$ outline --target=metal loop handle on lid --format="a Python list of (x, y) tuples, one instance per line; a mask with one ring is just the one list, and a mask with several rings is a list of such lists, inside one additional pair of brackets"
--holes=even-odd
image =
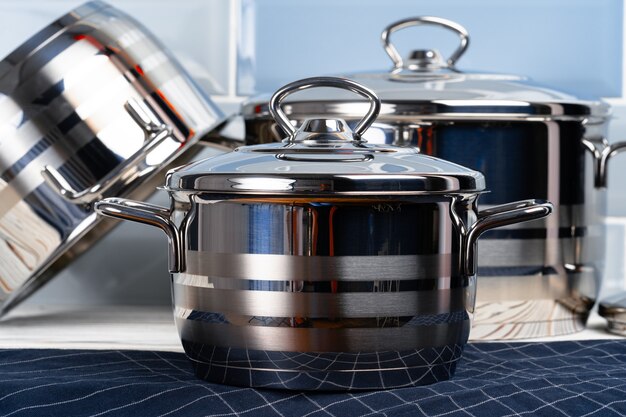
[(460, 38), (460, 45), (446, 61), (449, 67), (454, 67), (456, 62), (465, 52), (469, 45), (469, 33), (464, 27), (457, 23), (443, 18), (428, 16), (422, 16), (401, 20), (391, 24), (384, 29), (381, 35), (381, 41), (386, 52), (394, 63), (395, 68), (402, 68), (404, 64), (403, 59), (396, 48), (390, 41), (390, 35), (394, 32), (408, 27), (424, 25), (434, 25), (443, 27), (451, 30), (457, 33)]
[(334, 77), (312, 77), (293, 82), (284, 86), (274, 93), (269, 102), (269, 109), (270, 113), (280, 127), (284, 129), (289, 135), (289, 140), (293, 139), (296, 129), (291, 123), (289, 119), (281, 108), (282, 101), (289, 95), (296, 92), (311, 88), (324, 87), (333, 87), (348, 90), (369, 99), (370, 108), (354, 129), (354, 134), (359, 139), (375, 120), (379, 114), (381, 105), (378, 96), (370, 89), (354, 81), (342, 78)]

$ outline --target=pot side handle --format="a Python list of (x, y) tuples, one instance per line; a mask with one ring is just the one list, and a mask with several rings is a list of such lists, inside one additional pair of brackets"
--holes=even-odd
[(94, 210), (100, 215), (113, 218), (127, 220), (150, 225), (157, 227), (164, 231), (168, 238), (170, 248), (168, 262), (170, 272), (181, 272), (184, 268), (184, 263), (181, 239), (181, 235), (178, 228), (172, 221), (170, 217), (171, 213), (169, 209), (156, 205), (120, 198), (106, 198), (95, 203)]
[(119, 183), (120, 179), (131, 169), (141, 164), (148, 154), (167, 140), (173, 138), (172, 129), (168, 126), (157, 121), (149, 107), (139, 100), (132, 99), (127, 101), (124, 107), (131, 117), (144, 132), (145, 140), (143, 145), (121, 165), (119, 169), (112, 171), (94, 185), (81, 191), (75, 190), (55, 167), (48, 165), (44, 167), (41, 173), (46, 183), (62, 197), (73, 204), (90, 204), (102, 197), (110, 188)]
[(464, 255), (465, 256), (466, 270), (467, 275), (474, 275), (476, 272), (477, 240), (483, 233), (491, 229), (508, 225), (542, 218), (548, 216), (553, 210), (553, 206), (550, 202), (542, 200), (525, 200), (497, 206), (483, 210), (478, 213), (478, 219), (469, 229), (466, 235)]
[(608, 163), (609, 159), (615, 155), (624, 151), (626, 151), (626, 142), (618, 142), (609, 145), (601, 151), (599, 155), (595, 155), (597, 162), (596, 187), (602, 188), (607, 187)]

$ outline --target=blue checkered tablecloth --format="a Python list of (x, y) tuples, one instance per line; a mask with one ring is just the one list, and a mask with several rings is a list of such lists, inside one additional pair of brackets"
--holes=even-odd
[(142, 351), (50, 350), (0, 350), (0, 416), (266, 416), (520, 416), (626, 416), (626, 340), (599, 340), (540, 343), (478, 343), (468, 345), (453, 379), (428, 386), (351, 394), (345, 393), (265, 391), (206, 383), (195, 378), (186, 357), (181, 353)]

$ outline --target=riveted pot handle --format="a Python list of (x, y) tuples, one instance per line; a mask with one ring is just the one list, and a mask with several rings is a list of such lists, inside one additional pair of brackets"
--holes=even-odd
[(167, 139), (172, 137), (172, 131), (170, 127), (164, 124), (156, 122), (150, 109), (143, 103), (132, 98), (124, 104), (125, 109), (136, 123), (142, 128), (146, 137), (143, 146), (132, 155), (116, 170), (111, 172), (92, 187), (79, 191), (74, 189), (57, 169), (48, 165), (43, 168), (42, 175), (47, 184), (66, 200), (74, 204), (90, 204), (102, 197), (106, 191), (119, 182), (120, 178), (126, 174), (128, 170), (140, 164), (145, 158), (147, 154), (153, 150)]
[(542, 218), (547, 216), (553, 211), (553, 205), (549, 202), (542, 200), (526, 200), (497, 206), (479, 212), (477, 221), (469, 228), (466, 235), (464, 252), (467, 276), (476, 274), (476, 258), (477, 254), (476, 247), (477, 241), (481, 234), (491, 229), (504, 226), (523, 222)]
[(331, 87), (348, 90), (352, 92), (360, 95), (368, 99), (370, 107), (365, 115), (354, 129), (354, 134), (359, 139), (376, 119), (380, 111), (381, 103), (377, 95), (370, 89), (358, 83), (348, 79), (336, 77), (312, 77), (293, 82), (284, 86), (274, 93), (269, 102), (269, 109), (270, 113), (277, 123), (284, 131), (288, 133), (288, 139), (292, 140), (296, 130), (284, 112), (281, 108), (282, 101), (289, 95), (296, 92), (311, 88), (324, 87)]
[(419, 16), (398, 21), (391, 24), (384, 29), (381, 35), (381, 41), (386, 52), (394, 63), (394, 68), (398, 69), (403, 67), (404, 63), (402, 58), (398, 51), (390, 41), (390, 35), (394, 32), (407, 27), (426, 25), (437, 25), (453, 31), (459, 35), (460, 41), (459, 46), (446, 61), (449, 67), (453, 67), (458, 59), (464, 54), (468, 47), (470, 39), (468, 31), (464, 27), (457, 23), (446, 19), (430, 16)]
[(183, 252), (181, 243), (182, 237), (177, 227), (172, 221), (170, 217), (171, 213), (169, 209), (159, 206), (131, 200), (119, 198), (106, 198), (95, 203), (94, 208), (98, 214), (113, 218), (127, 220), (150, 225), (157, 227), (164, 231), (168, 238), (170, 248), (169, 257), (169, 268), (170, 272), (181, 272), (184, 268), (184, 260), (182, 256)]

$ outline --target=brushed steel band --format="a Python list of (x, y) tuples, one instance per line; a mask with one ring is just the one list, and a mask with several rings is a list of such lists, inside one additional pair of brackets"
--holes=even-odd
[(565, 264), (581, 264), (595, 262), (604, 258), (604, 241), (602, 237), (597, 237), (532, 239), (511, 239), (507, 240), (482, 238), (478, 239), (478, 267), (514, 267), (544, 265), (553, 266)]
[[(119, 74), (108, 75), (112, 81), (107, 83), (104, 75), (100, 76), (102, 83), (95, 85), (87, 79), (84, 88), (80, 85), (61, 87), (56, 92), (56, 99), (50, 98), (51, 102), (46, 106), (47, 111), (35, 117), (16, 127), (9, 135), (7, 142), (16, 145), (1, 159), (0, 168), (4, 180), (11, 181), (31, 165), (28, 161), (19, 163), (26, 158), (31, 159), (38, 157), (36, 166), (53, 165), (57, 166), (68, 160), (67, 149), (57, 144), (56, 136), (47, 131), (40, 131), (37, 126), (54, 123), (54, 128), (59, 130), (70, 136), (81, 138), (81, 142), (75, 144), (74, 151), (89, 143), (83, 139), (89, 137), (91, 141), (97, 140), (106, 133), (108, 125), (119, 123), (119, 118), (126, 116), (123, 107), (124, 99), (130, 95), (127, 78)], [(85, 95), (84, 100), (79, 103), (81, 112), (79, 116), (72, 108), (64, 105), (68, 95), (79, 96)], [(92, 134), (86, 131), (86, 126), (102, 128)], [(35, 183), (22, 192), (28, 193), (39, 184)], [(132, 138), (137, 132), (131, 130), (127, 135)], [(44, 118), (46, 123), (39, 123), (38, 118)], [(70, 127), (70, 119), (76, 124)], [(80, 91), (80, 95), (76, 93), (75, 89)], [(137, 147), (142, 144), (138, 140)], [(109, 66), (106, 70), (111, 71)]]
[(187, 250), (186, 255), (186, 272), (190, 274), (221, 277), (235, 279), (289, 281), (293, 280), (306, 281), (326, 281), (337, 279), (344, 281), (383, 280), (413, 280), (419, 278), (450, 277), (452, 270), (452, 254), (420, 255), (355, 256), (302, 256), (267, 254), (216, 253)]
[(199, 275), (184, 273), (173, 273), (174, 283), (186, 286), (226, 290), (265, 291), (292, 292), (316, 292), (320, 293), (329, 292), (353, 293), (364, 292), (368, 293), (377, 292), (398, 292), (438, 290), (463, 287), (468, 285), (468, 280), (466, 276), (423, 278), (408, 280), (373, 280), (351, 281), (338, 280), (320, 281), (318, 285), (307, 281), (293, 280), (286, 281), (264, 280), (249, 280)]
[(463, 321), (426, 326), (410, 327), (370, 328), (305, 328), (246, 326), (237, 326), (226, 324), (216, 324), (176, 317), (176, 323), (182, 339), (213, 346), (270, 351), (311, 352), (338, 352), (389, 351), (405, 350), (466, 343), (471, 326), (469, 318)]
[(299, 316), (311, 318), (356, 318), (388, 316), (413, 316), (419, 314), (440, 314), (472, 308), (466, 304), (469, 298), (468, 291), (474, 291), (474, 287), (423, 291), (384, 292), (336, 293), (259, 291), (246, 291), (211, 289), (178, 284), (174, 284), (174, 298), (176, 306), (185, 309), (204, 311), (216, 311), (240, 315), (284, 317)]
[[(269, 254), (221, 253), (203, 252), (187, 250), (187, 274), (247, 280), (306, 281), (329, 281), (338, 276), (343, 281), (386, 280), (410, 280), (426, 278), (448, 277), (452, 275), (452, 254), (422, 255), (341, 256), (328, 257), (320, 256), (316, 257)], [(546, 239), (480, 239), (478, 245), (479, 267), (534, 267), (558, 259), (567, 264), (584, 264), (602, 259), (603, 243), (597, 238), (587, 237), (585, 238), (562, 238), (554, 241), (551, 248)], [(558, 269), (562, 266), (552, 265)], [(517, 275), (513, 270), (511, 276)]]

